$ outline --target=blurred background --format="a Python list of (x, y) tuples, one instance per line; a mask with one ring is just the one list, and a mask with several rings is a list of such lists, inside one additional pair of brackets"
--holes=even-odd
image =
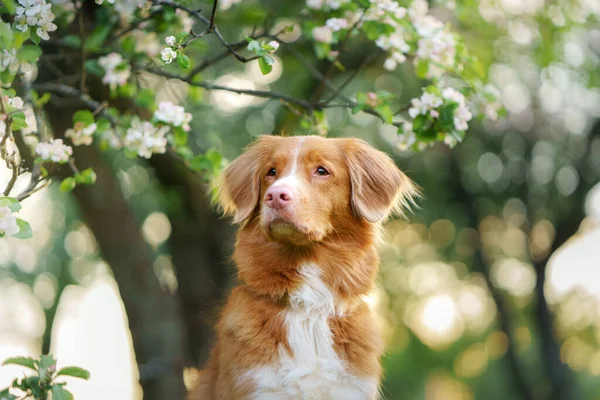
[[(325, 112), (328, 136), (359, 136), (392, 155), (399, 165), (424, 191), (417, 210), (387, 225), (378, 288), (368, 300), (381, 316), (379, 322), (388, 342), (383, 397), (390, 400), (600, 399), (600, 185), (600, 3), (596, 0), (458, 0), (445, 7), (432, 3), (433, 13), (463, 35), (472, 52), (484, 63), (489, 81), (498, 87), (508, 116), (496, 122), (471, 123), (465, 141), (453, 149), (440, 144), (419, 153), (396, 149), (396, 129), (366, 114), (333, 107)], [(153, 385), (177, 385), (183, 373), (185, 384), (194, 383), (195, 367), (206, 359), (217, 309), (234, 283), (234, 267), (228, 262), (235, 231), (209, 204), (204, 178), (166, 155), (148, 160), (128, 158), (121, 152), (90, 150), (86, 157), (99, 176), (96, 185), (64, 195), (53, 186), (24, 201), (21, 217), (31, 222), (35, 237), (29, 240), (0, 239), (0, 359), (51, 351), (61, 365), (77, 365), (91, 370), (91, 381), (68, 381), (77, 400), (132, 400), (153, 398)], [(153, 78), (146, 83), (161, 91), (160, 97), (182, 103), (193, 114), (191, 146), (199, 152), (215, 148), (231, 161), (256, 135), (274, 132), (300, 133), (307, 127), (280, 102), (224, 92), (203, 92), (201, 101), (189, 105), (186, 84)], [(226, 58), (205, 71), (202, 78), (227, 86), (288, 92), (299, 98), (310, 98), (321, 85), (295, 55), (281, 47), (272, 73), (263, 77), (257, 63), (240, 64)], [(292, 23), (297, 28), (284, 39), (290, 43), (299, 39), (301, 1), (222, 1), (218, 25), (234, 41), (271, 12), (280, 27)], [(345, 89), (347, 94), (384, 89), (409, 99), (422, 93), (410, 63), (390, 74), (376, 61), (363, 69)], [(347, 71), (334, 71), (330, 79), (339, 86), (377, 49), (358, 41), (341, 57)], [(299, 42), (295, 48), (319, 70), (328, 67), (315, 60), (310, 44)], [(23, 372), (17, 367), (0, 367), (0, 388)], [(207, 38), (205, 48), (198, 50), (198, 61), (221, 46), (214, 38)], [(9, 173), (0, 165), (0, 187), (8, 181)], [(206, 9), (213, 3), (199, 1), (186, 3)]]

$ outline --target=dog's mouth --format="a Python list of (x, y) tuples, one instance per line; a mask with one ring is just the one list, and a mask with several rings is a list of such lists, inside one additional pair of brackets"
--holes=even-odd
[(305, 228), (287, 220), (281, 219), (275, 219), (268, 224), (268, 231), (270, 238), (276, 241), (288, 242), (297, 246), (305, 246), (314, 241), (313, 235)]

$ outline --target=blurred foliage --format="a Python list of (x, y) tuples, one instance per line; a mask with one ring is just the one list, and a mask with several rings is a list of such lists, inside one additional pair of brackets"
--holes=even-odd
[[(372, 300), (382, 315), (381, 326), (389, 342), (383, 396), (387, 399), (467, 400), (472, 399), (599, 399), (600, 387), (600, 292), (590, 293), (575, 285), (559, 290), (557, 272), (548, 266), (549, 257), (574, 234), (594, 231), (599, 223), (584, 212), (583, 203), (600, 176), (600, 47), (599, 6), (593, 1), (458, 0), (452, 10), (438, 6), (433, 13), (460, 31), (471, 53), (477, 56), (489, 80), (498, 87), (509, 115), (499, 121), (472, 124), (464, 142), (452, 150), (440, 143), (421, 154), (396, 150), (396, 129), (369, 115), (336, 108), (299, 115), (282, 102), (222, 92), (192, 89), (165, 79), (147, 81), (163, 98), (181, 101), (190, 100), (188, 110), (194, 115), (187, 144), (197, 156), (186, 161), (197, 170), (210, 175), (239, 153), (248, 142), (260, 134), (284, 131), (291, 134), (312, 130), (332, 136), (361, 136), (392, 155), (405, 172), (422, 187), (424, 198), (407, 220), (392, 221), (387, 227), (378, 289)], [(0, 284), (7, 288), (27, 284), (37, 303), (28, 302), (37, 321), (46, 317), (43, 329), (19, 327), (15, 315), (5, 310), (0, 335), (20, 336), (49, 348), (52, 325), (61, 293), (68, 284), (87, 286), (98, 276), (108, 273), (93, 232), (86, 226), (72, 198), (52, 187), (32, 210), (46, 209), (31, 221), (36, 234), (31, 241), (7, 241), (0, 255)], [(152, 252), (154, 271), (164, 290), (177, 293), (178, 285), (170, 240), (178, 215), (185, 218), (186, 200), (180, 186), (165, 185), (157, 174), (156, 166), (109, 149), (101, 156), (110, 166)], [(260, 64), (222, 61), (202, 73), (202, 78), (224, 84), (247, 85), (309, 98), (320, 86), (295, 55), (281, 49), (269, 75), (263, 75)], [(298, 2), (247, 0), (219, 15), (219, 29), (240, 41), (270, 14), (278, 27), (301, 21)], [(344, 89), (349, 93), (392, 92), (405, 103), (421, 94), (422, 82), (415, 79), (412, 65), (405, 64), (392, 73), (372, 64), (363, 69)], [(346, 71), (336, 70), (330, 81), (341, 86), (375, 49), (360, 38), (341, 56)], [(221, 45), (209, 37), (187, 53), (191, 60), (201, 60)], [(313, 58), (311, 44), (299, 43), (300, 51), (324, 72), (328, 65)], [(552, 312), (550, 324), (542, 318), (546, 301)], [(579, 280), (598, 281), (594, 271), (589, 270)], [(568, 369), (555, 378), (556, 360)], [(569, 260), (555, 267), (569, 270)]]

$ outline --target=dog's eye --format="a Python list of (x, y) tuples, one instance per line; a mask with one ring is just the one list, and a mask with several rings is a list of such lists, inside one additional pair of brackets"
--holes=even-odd
[(273, 177), (276, 176), (277, 171), (276, 170), (275, 168), (270, 168), (267, 173), (267, 176)]
[(318, 166), (320, 167), (317, 167), (316, 172), (318, 175), (323, 176), (329, 175), (329, 171), (323, 167), (322, 166)]

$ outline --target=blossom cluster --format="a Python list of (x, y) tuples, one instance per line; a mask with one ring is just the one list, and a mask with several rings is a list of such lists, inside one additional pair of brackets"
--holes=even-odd
[(112, 88), (125, 84), (131, 75), (131, 69), (120, 54), (113, 52), (98, 59), (98, 64), (104, 69), (105, 73), (102, 80), (103, 83), (108, 85)]
[(0, 235), (2, 236), (5, 234), (12, 235), (17, 234), (20, 230), (19, 226), (18, 226), (16, 217), (12, 214), (12, 210), (6, 206), (0, 206)]
[[(312, 27), (312, 37), (316, 42), (330, 45), (340, 39), (336, 32), (354, 27), (361, 29), (374, 39), (376, 45), (387, 52), (388, 56), (384, 63), (384, 68), (392, 71), (407, 60), (409, 53), (414, 54), (414, 62), (416, 66), (423, 64), (425, 78), (433, 79), (440, 78), (445, 72), (453, 70), (456, 66), (457, 46), (455, 37), (441, 21), (429, 14), (429, 6), (427, 0), (414, 0), (408, 8), (400, 6), (398, 2), (393, 0), (370, 0), (370, 7), (363, 11), (352, 11), (348, 10), (340, 17), (333, 17), (326, 20), (324, 25)], [(322, 10), (336, 10), (346, 3), (341, 1), (307, 0), (306, 4), (308, 8)], [(379, 33), (382, 28), (386, 33)], [(374, 24), (379, 28), (373, 28)]]
[(166, 64), (170, 64), (173, 60), (177, 58), (178, 53), (172, 48), (176, 46), (176, 38), (173, 36), (169, 36), (165, 38), (165, 43), (169, 46), (164, 48), (163, 48), (160, 53), (161, 53), (161, 58)]
[(159, 121), (168, 124), (172, 125), (176, 127), (182, 127), (185, 131), (189, 131), (191, 129), (189, 124), (192, 118), (191, 113), (185, 112), (184, 107), (176, 105), (170, 102), (160, 102), (157, 109), (154, 113), (154, 118)]
[(17, 59), (16, 50), (17, 49), (14, 48), (10, 49), (3, 49), (0, 53), (0, 72), (2, 72), (6, 70), (12, 66), (15, 62)]
[(455, 110), (453, 119), (454, 127), (457, 131), (464, 131), (468, 129), (468, 123), (473, 116), (466, 104), (464, 95), (452, 88), (443, 89), (441, 98), (434, 94), (426, 92), (419, 98), (415, 98), (411, 100), (411, 107), (408, 112), (413, 119), (420, 115), (429, 115), (434, 118), (439, 118), (439, 107), (449, 102), (454, 103), (458, 105)]
[[(3, 103), (8, 107), (10, 112), (18, 111), (22, 111), (25, 116), (26, 127), (21, 128), (21, 130), (24, 134), (28, 134), (37, 131), (37, 125), (34, 112), (31, 106), (23, 101), (20, 97), (16, 96), (12, 97), (4, 96), (2, 98)], [(7, 115), (0, 113), (0, 135), (4, 135), (6, 131), (6, 125), (5, 121), (7, 117)]]
[(48, 142), (41, 142), (37, 145), (35, 150), (36, 154), (40, 157), (42, 161), (49, 162), (49, 161), (57, 163), (66, 163), (74, 152), (70, 146), (64, 144), (62, 139), (52, 139)]
[(71, 139), (72, 143), (76, 146), (82, 145), (89, 146), (93, 141), (93, 135), (97, 129), (97, 124), (93, 123), (87, 126), (82, 122), (76, 122), (73, 128), (69, 129), (65, 132), (65, 136)]
[(416, 142), (421, 149), (434, 142), (418, 142), (418, 134), (413, 130), (418, 121), (418, 126), (426, 126), (435, 132), (443, 135), (444, 143), (450, 146), (454, 146), (462, 136), (457, 133), (464, 133), (468, 128), (468, 122), (474, 117), (466, 103), (466, 100), (463, 94), (456, 90), (448, 87), (442, 90), (441, 94), (425, 91), (420, 98), (413, 98), (408, 113), (411, 119), (410, 121), (404, 121), (402, 125), (402, 135), (399, 136), (397, 145), (402, 150), (412, 147)]
[(170, 129), (168, 125), (158, 127), (147, 121), (143, 121), (136, 117), (134, 117), (131, 126), (127, 131), (124, 141), (125, 146), (131, 150), (136, 152), (139, 156), (149, 159), (155, 153), (161, 154), (166, 152), (167, 140), (166, 136)]
[(49, 40), (49, 36), (48, 32), (56, 31), (57, 27), (53, 22), (55, 16), (51, 10), (52, 4), (48, 3), (44, 0), (18, 0), (19, 5), (16, 9), (15, 24), (15, 29), (24, 32), (28, 31), (31, 28), (35, 28), (35, 34), (44, 40)]

